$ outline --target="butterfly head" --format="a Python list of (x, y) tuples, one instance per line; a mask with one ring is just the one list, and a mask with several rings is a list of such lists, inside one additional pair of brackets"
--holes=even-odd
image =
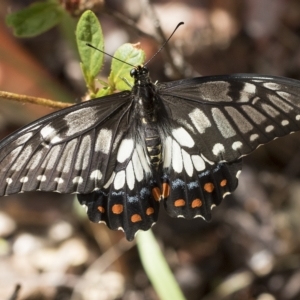
[(135, 82), (135, 84), (141, 85), (146, 84), (150, 82), (149, 73), (149, 71), (147, 67), (139, 65), (140, 66), (138, 66), (134, 68), (130, 71), (130, 76), (134, 78)]

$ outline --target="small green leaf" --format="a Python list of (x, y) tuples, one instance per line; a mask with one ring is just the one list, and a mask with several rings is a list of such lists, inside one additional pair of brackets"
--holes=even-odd
[(95, 88), (94, 83), (95, 78), (98, 74), (103, 64), (103, 53), (92, 48), (86, 45), (88, 43), (99, 49), (103, 51), (104, 49), (104, 41), (101, 27), (99, 22), (95, 14), (91, 11), (85, 11), (82, 15), (77, 25), (76, 32), (76, 37), (78, 49), (82, 63), (81, 65), (85, 80), (89, 89), (95, 92)]
[(102, 97), (112, 94), (111, 88), (109, 87), (104, 87), (98, 91), (95, 96), (95, 98)]
[(115, 57), (125, 62), (123, 62), (121, 62), (115, 59), (112, 60), (111, 72), (109, 78), (109, 83), (114, 91), (116, 89), (120, 91), (129, 90), (130, 88), (124, 79), (126, 79), (129, 84), (133, 86), (133, 79), (130, 75), (130, 71), (133, 67), (124, 63), (126, 62), (134, 66), (140, 65), (144, 62), (145, 58), (145, 54), (143, 50), (139, 49), (138, 45), (126, 43), (118, 48), (113, 57)]
[(48, 30), (58, 24), (61, 20), (63, 16), (64, 12), (61, 6), (57, 2), (52, 0), (49, 0), (45, 2), (40, 2), (34, 3), (28, 7), (22, 10), (15, 13), (10, 14), (6, 17), (6, 21), (7, 25), (13, 28), (13, 32), (15, 36), (20, 37), (33, 37), (38, 35)]

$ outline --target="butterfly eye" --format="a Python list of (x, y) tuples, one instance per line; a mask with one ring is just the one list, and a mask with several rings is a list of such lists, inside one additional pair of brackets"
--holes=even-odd
[(132, 77), (136, 77), (137, 75), (137, 68), (136, 70), (135, 68), (130, 71), (130, 76)]

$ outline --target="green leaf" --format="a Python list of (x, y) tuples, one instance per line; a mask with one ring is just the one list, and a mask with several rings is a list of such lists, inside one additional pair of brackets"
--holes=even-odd
[(134, 66), (142, 65), (145, 59), (145, 54), (143, 50), (139, 49), (138, 45), (126, 43), (118, 48), (113, 57), (115, 57), (125, 62), (123, 62), (121, 62), (115, 59), (112, 60), (111, 72), (109, 78), (109, 83), (114, 91), (116, 89), (120, 91), (129, 90), (130, 88), (124, 79), (126, 79), (129, 84), (133, 86), (133, 78), (129, 75), (130, 71), (133, 67), (124, 63), (126, 62)]
[(159, 297), (159, 299), (164, 300), (186, 300), (178, 284), (175, 279), (173, 274), (169, 267), (151, 230), (144, 232), (139, 232), (136, 236), (137, 245), (141, 260), (146, 273)]
[(82, 15), (77, 25), (76, 32), (76, 37), (78, 49), (82, 63), (81, 66), (85, 79), (87, 85), (90, 90), (95, 94), (95, 88), (94, 81), (99, 72), (102, 67), (103, 63), (103, 53), (92, 48), (86, 45), (88, 43), (99, 49), (103, 51), (104, 49), (104, 41), (101, 27), (97, 17), (92, 11), (85, 11)]
[(95, 98), (102, 97), (112, 94), (111, 88), (109, 87), (104, 87), (98, 91), (95, 96)]
[(61, 6), (57, 2), (52, 0), (49, 0), (45, 2), (40, 2), (34, 3), (28, 7), (22, 10), (15, 13), (9, 14), (6, 18), (6, 24), (13, 28), (13, 32), (15, 36), (20, 37), (33, 37), (38, 35), (48, 30), (58, 24), (61, 20), (63, 16), (64, 12)]

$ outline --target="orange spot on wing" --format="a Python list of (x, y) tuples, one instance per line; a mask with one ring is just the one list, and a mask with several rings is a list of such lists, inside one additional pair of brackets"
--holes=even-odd
[(170, 194), (170, 185), (167, 183), (163, 183), (162, 188), (162, 196), (163, 198), (167, 198)]
[(123, 211), (123, 205), (121, 204), (116, 204), (112, 206), (112, 212), (115, 214), (121, 214)]
[(131, 216), (131, 221), (134, 223), (138, 222), (142, 220), (141, 216), (139, 214), (135, 214)]
[(185, 206), (185, 202), (186, 203), (184, 199), (177, 199), (176, 201), (175, 199), (174, 206), (176, 207), (180, 207)]
[(150, 207), (148, 207), (146, 211), (146, 214), (149, 215), (153, 214), (154, 212), (154, 208)]
[(99, 206), (96, 208), (100, 211), (98, 212), (104, 213), (105, 212), (105, 208), (103, 206)]
[(209, 193), (212, 193), (214, 189), (214, 185), (211, 183), (206, 183), (204, 186), (204, 190)]
[(193, 200), (191, 205), (193, 209), (194, 208), (201, 207), (203, 203), (202, 202), (199, 198), (197, 198)]
[(158, 187), (154, 187), (152, 190), (152, 195), (156, 201), (159, 201), (161, 197), (161, 192), (159, 188)]
[(220, 182), (220, 186), (223, 187), (227, 185), (227, 181), (228, 180), (224, 179)]

